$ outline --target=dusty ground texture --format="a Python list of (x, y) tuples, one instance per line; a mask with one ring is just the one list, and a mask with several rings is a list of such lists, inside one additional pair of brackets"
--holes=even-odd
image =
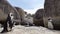
[[(52, 30), (46, 29), (48, 28), (40, 27), (36, 27), (34, 26), (30, 27), (26, 27), (18, 25), (18, 26), (13, 27), (13, 30), (11, 32), (1, 33), (0, 34), (60, 34), (60, 31)], [(1, 31), (2, 31), (1, 27), (0, 30)]]

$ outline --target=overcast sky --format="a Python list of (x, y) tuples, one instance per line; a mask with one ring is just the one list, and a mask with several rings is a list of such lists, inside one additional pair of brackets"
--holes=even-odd
[(27, 12), (33, 14), (35, 13), (37, 9), (45, 8), (44, 7), (44, 0), (8, 0), (8, 1), (12, 6), (16, 6), (22, 8), (23, 9)]

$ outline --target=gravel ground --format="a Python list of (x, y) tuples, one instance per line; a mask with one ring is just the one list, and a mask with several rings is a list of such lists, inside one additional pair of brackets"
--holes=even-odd
[[(1, 34), (60, 34), (60, 31), (52, 30), (46, 29), (48, 28), (40, 27), (33, 26), (31, 27), (26, 27), (18, 25), (18, 26), (13, 27), (13, 30), (9, 32), (5, 33), (0, 33)], [(0, 32), (1, 32), (3, 28), (0, 28)]]

